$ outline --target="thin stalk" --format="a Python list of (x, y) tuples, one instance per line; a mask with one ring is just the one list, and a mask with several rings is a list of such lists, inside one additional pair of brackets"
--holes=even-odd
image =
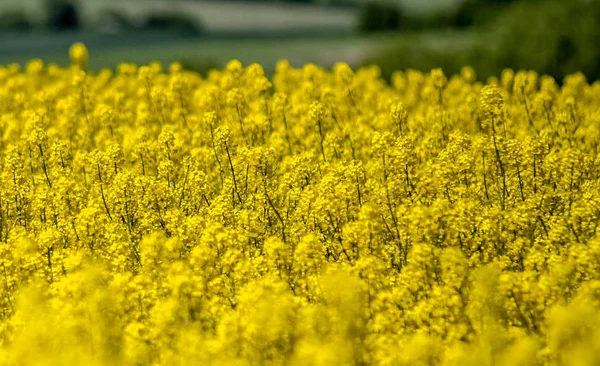
[[(225, 143), (225, 148), (227, 155), (232, 175), (233, 182), (234, 184), (234, 188), (235, 194), (236, 194), (240, 204), (242, 204), (242, 200), (237, 186), (237, 182), (231, 156), (227, 143)], [(235, 202), (234, 205), (235, 207)]]

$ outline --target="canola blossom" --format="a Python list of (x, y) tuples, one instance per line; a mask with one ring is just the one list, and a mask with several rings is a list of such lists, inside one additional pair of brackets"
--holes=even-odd
[(600, 359), (600, 83), (589, 83), (582, 74), (573, 74), (560, 83), (530, 71), (506, 71), (482, 84), (469, 67), (450, 77), (441, 72), (398, 71), (387, 84), (375, 66), (354, 70), (340, 62), (331, 71), (309, 64), (299, 69), (282, 60), (270, 78), (257, 63), (245, 67), (235, 60), (203, 77), (174, 63), (165, 70), (158, 62), (145, 66), (122, 64), (115, 70), (89, 71), (87, 49), (78, 43), (71, 48), (71, 65), (64, 68), (34, 60), (21, 70), (17, 65), (0, 66), (0, 365), (598, 365)]

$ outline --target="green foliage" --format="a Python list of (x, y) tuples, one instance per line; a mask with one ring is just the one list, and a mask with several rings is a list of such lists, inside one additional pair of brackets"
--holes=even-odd
[(156, 13), (148, 16), (144, 25), (144, 28), (151, 29), (171, 31), (184, 34), (196, 34), (202, 31), (201, 25), (195, 20), (183, 14), (175, 13)]
[(78, 8), (75, 2), (66, 0), (46, 0), (45, 6), (47, 17), (47, 26), (55, 30), (66, 30), (79, 28), (81, 24)]
[(4, 13), (0, 13), (0, 30), (7, 31), (7, 30), (28, 31), (32, 29), (33, 25), (29, 19), (24, 12), (20, 11), (9, 11)]
[(465, 0), (452, 15), (450, 25), (459, 28), (467, 28), (467, 27), (484, 25), (496, 19), (500, 13), (504, 10), (507, 5), (515, 1), (516, 0)]
[(183, 59), (180, 63), (183, 69), (189, 71), (195, 72), (203, 76), (207, 76), (210, 70), (218, 69), (218, 64), (211, 60), (206, 60), (196, 59), (190, 58), (192, 59)]
[(594, 80), (600, 78), (600, 49), (597, 44), (600, 39), (600, 2), (596, 1), (575, 0), (563, 1), (554, 0), (541, 2), (526, 2), (518, 3), (500, 18), (498, 24), (501, 28), (499, 42), (494, 56), (499, 67), (508, 66), (515, 68), (526, 68), (549, 74), (560, 80), (568, 74), (578, 70), (582, 72), (589, 78)]
[[(395, 30), (416, 30), (450, 28), (465, 28), (488, 23), (496, 18), (499, 13), (510, 3), (517, 0), (465, 0), (456, 2), (456, 7), (442, 10), (433, 8), (415, 13), (406, 8), (395, 3), (370, 1), (364, 4), (361, 9), (361, 31)], [(400, 21), (388, 26), (390, 17), (399, 16)]]
[(393, 4), (386, 4), (388, 3), (370, 1), (364, 4), (360, 9), (359, 28), (360, 32), (369, 32), (387, 30), (395, 30), (402, 27), (404, 20), (404, 15), (399, 7)]
[[(471, 50), (459, 49), (442, 49), (420, 45), (415, 42), (415, 44), (405, 44), (393, 46), (381, 52), (374, 54), (363, 63), (366, 64), (374, 64), (381, 67), (382, 77), (389, 80), (393, 73), (398, 70), (412, 69), (426, 71), (438, 68), (442, 69), (448, 74), (458, 74), (464, 65), (472, 64), (472, 60), (483, 56), (482, 51), (479, 47), (475, 47)], [(485, 70), (486, 75), (491, 75), (490, 70)], [(481, 75), (481, 68), (476, 68), (479, 74)]]
[(550, 0), (548, 1), (519, 1), (507, 8), (485, 27), (475, 28), (474, 32), (481, 32), (480, 41), (471, 47), (459, 48), (433, 48), (417, 44), (393, 46), (370, 57), (365, 63), (380, 65), (384, 76), (389, 77), (396, 70), (413, 68), (425, 71), (440, 67), (450, 74), (458, 72), (463, 65), (472, 65), (481, 79), (498, 74), (505, 68), (534, 70), (539, 73), (550, 75), (560, 81), (568, 74), (580, 71), (591, 80), (600, 79), (600, 49), (597, 45), (600, 38), (600, 2), (579, 0), (568, 1)]

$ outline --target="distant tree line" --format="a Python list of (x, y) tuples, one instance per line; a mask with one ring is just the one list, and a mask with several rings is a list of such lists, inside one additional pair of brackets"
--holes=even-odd
[[(0, 14), (0, 30), (25, 31), (42, 28), (54, 31), (66, 31), (80, 29), (82, 25), (80, 9), (80, 0), (42, 0), (42, 6), (43, 16), (41, 21), (33, 22), (29, 15), (22, 10), (14, 10)], [(164, 12), (150, 14), (142, 25), (134, 24), (125, 16), (117, 12), (110, 12), (106, 14), (111, 17), (117, 23), (120, 28), (131, 29), (136, 28), (165, 30), (189, 34), (196, 34), (202, 31), (202, 26), (193, 19), (184, 14)]]
[(80, 17), (77, 5), (74, 0), (43, 0), (42, 4), (43, 16), (42, 20), (33, 21), (24, 10), (14, 9), (0, 14), (0, 30), (15, 30), (24, 31), (39, 27), (55, 30), (67, 30), (79, 28), (81, 24)]
[(66, 0), (46, 0), (47, 25), (54, 30), (70, 30), (79, 28), (81, 25), (80, 17), (77, 5), (74, 1)]
[(414, 30), (436, 28), (464, 28), (487, 23), (509, 4), (520, 2), (533, 2), (542, 0), (465, 0), (458, 2), (456, 8), (445, 12), (415, 16), (407, 13), (403, 8), (400, 0), (360, 0), (359, 30), (363, 32), (371, 32), (395, 30)]
[(255, 3), (259, 2), (266, 3), (295, 3), (312, 4), (321, 5), (344, 6), (355, 6), (363, 0), (211, 0), (214, 1), (221, 1), (244, 2), (251, 2)]
[(504, 68), (534, 70), (540, 74), (550, 75), (559, 83), (568, 75), (580, 71), (591, 81), (600, 81), (600, 50), (598, 46), (600, 38), (600, 0), (513, 0), (509, 5), (490, 14), (485, 11), (488, 20), (477, 13), (472, 26), (477, 27), (472, 31), (482, 37), (478, 43), (467, 49), (437, 48), (420, 47), (414, 44), (400, 44), (394, 45), (383, 51), (374, 53), (365, 63), (379, 65), (384, 77), (389, 78), (394, 71), (413, 68), (425, 71), (441, 67), (448, 74), (458, 74), (463, 66), (472, 65), (480, 80), (486, 80), (489, 76), (499, 75)]
[[(0, 13), (0, 30), (12, 30), (25, 31), (40, 27), (57, 31), (73, 30), (81, 27), (82, 23), (80, 11), (80, 0), (42, 0), (43, 21), (32, 21), (31, 17), (23, 10), (16, 10)], [(200, 31), (202, 27), (184, 14), (169, 13), (151, 14), (143, 28), (169, 29), (190, 33)], [(352, 7), (365, 0), (203, 0), (205, 1), (261, 3), (287, 3), (308, 4), (329, 6)], [(110, 15), (124, 28), (135, 27), (121, 14), (115, 12)], [(143, 6), (143, 1), (140, 1), (140, 6)], [(166, 2), (171, 0), (162, 0)]]

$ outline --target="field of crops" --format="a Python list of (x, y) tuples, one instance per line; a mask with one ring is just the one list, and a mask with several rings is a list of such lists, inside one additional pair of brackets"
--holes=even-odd
[(353, 70), (341, 62), (328, 71), (309, 63), (298, 70), (282, 60), (270, 79), (259, 64), (244, 65), (235, 60), (204, 78), (176, 64), (121, 65), (114, 71), (89, 72), (87, 48), (78, 43), (71, 48), (72, 65), (62, 68), (33, 59), (22, 70), (16, 65), (0, 66), (0, 365), (596, 365), (600, 363), (600, 154), (600, 83), (588, 83), (581, 73), (560, 82), (533, 72), (508, 70), (482, 84), (468, 66), (458, 75), (446, 76), (439, 68), (426, 74), (409, 70), (396, 72), (390, 85), (381, 80), (376, 66)]

